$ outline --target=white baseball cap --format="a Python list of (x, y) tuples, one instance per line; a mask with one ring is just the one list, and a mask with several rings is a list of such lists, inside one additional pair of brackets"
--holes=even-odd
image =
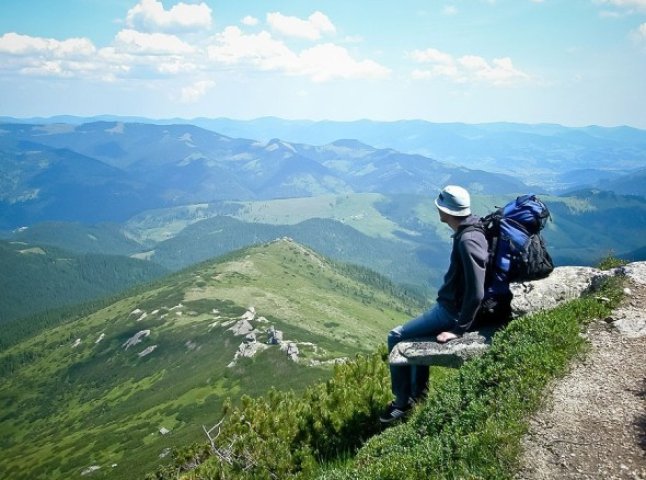
[(437, 208), (446, 213), (453, 216), (467, 216), (471, 214), (470, 205), (470, 196), (467, 190), (459, 186), (449, 185), (442, 189), (435, 201)]

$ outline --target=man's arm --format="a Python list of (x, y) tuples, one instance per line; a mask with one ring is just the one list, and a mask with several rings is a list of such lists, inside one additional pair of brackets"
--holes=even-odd
[(470, 329), (472, 326), (484, 295), (484, 286), (486, 265), (488, 256), (486, 239), (483, 233), (478, 230), (463, 233), (458, 244), (459, 251), (462, 262), (464, 283), (464, 296), (462, 300), (462, 306), (459, 314), (457, 327), (451, 331), (455, 334), (461, 334)]

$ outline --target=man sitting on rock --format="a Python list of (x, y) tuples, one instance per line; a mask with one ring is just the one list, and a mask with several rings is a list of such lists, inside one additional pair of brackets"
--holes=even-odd
[[(468, 227), (477, 225), (480, 218), (471, 214), (469, 193), (462, 187), (449, 185), (442, 190), (435, 201), (441, 222), (446, 223), (453, 231), (453, 243), (448, 270), (444, 277), (444, 282), (438, 291), (437, 302), (434, 307), (403, 325), (397, 326), (388, 333), (388, 348), (389, 354), (397, 343), (414, 338), (436, 336), (436, 342), (443, 343), (459, 337), (463, 333), (471, 328), (484, 296), (485, 271), (488, 257), (488, 244), (482, 229)], [(404, 417), (412, 407), (413, 403), (424, 395), (428, 380), (429, 368), (424, 366), (394, 366), (390, 366), (392, 390), (395, 398), (388, 406), (380, 418), (381, 423), (389, 423)]]

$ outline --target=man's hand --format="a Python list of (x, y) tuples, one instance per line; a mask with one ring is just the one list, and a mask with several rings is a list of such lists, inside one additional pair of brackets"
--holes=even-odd
[(437, 335), (436, 340), (438, 343), (445, 343), (451, 340), (458, 338), (458, 335), (455, 334), (451, 332), (441, 332), (441, 333)]

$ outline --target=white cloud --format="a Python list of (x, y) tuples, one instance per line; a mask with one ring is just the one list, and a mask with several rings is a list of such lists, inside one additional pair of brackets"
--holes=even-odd
[(528, 75), (514, 67), (510, 57), (496, 58), (489, 62), (482, 57), (473, 55), (466, 55), (456, 59), (451, 55), (432, 48), (424, 50), (416, 50), (408, 54), (408, 57), (419, 63), (430, 64), (426, 69), (414, 69), (410, 76), (416, 80), (439, 78), (446, 78), (458, 83), (473, 82), (482, 82), (498, 86), (507, 85), (530, 78)]
[(215, 37), (217, 44), (208, 47), (208, 57), (214, 61), (229, 64), (234, 64), (247, 61), (258, 67), (270, 69), (283, 58), (290, 58), (295, 56), (283, 42), (273, 39), (269, 33), (265, 31), (255, 34), (245, 35), (238, 27), (230, 26)]
[(390, 70), (371, 60), (356, 61), (344, 47), (329, 43), (314, 46), (299, 53), (294, 52), (281, 41), (274, 39), (268, 32), (264, 31), (257, 34), (244, 34), (238, 27), (227, 27), (224, 32), (216, 36), (217, 44), (208, 47), (208, 55), (211, 60), (229, 65), (238, 64), (246, 64), (261, 70), (282, 72), (292, 75), (306, 76), (317, 82), (322, 82), (338, 78), (382, 78), (390, 74)]
[(62, 62), (56, 61), (46, 60), (30, 66), (27, 66), (21, 69), (22, 74), (30, 76), (42, 76), (67, 77), (71, 76), (71, 72), (67, 71), (63, 66)]
[(119, 78), (149, 78), (153, 76), (182, 74), (199, 70), (195, 63), (196, 49), (172, 35), (158, 33), (150, 34), (129, 30), (122, 30), (117, 34), (112, 45), (98, 49), (89, 40), (81, 38), (73, 38), (61, 41), (49, 38), (33, 37), (11, 33), (0, 36), (0, 67), (3, 71), (20, 75), (89, 78), (112, 82)]
[(636, 9), (642, 11), (646, 11), (646, 0), (595, 0), (599, 3), (605, 4), (609, 4), (619, 8)]
[(257, 18), (250, 16), (245, 16), (241, 21), (241, 23), (247, 26), (254, 26), (258, 25), (259, 21)]
[(429, 48), (425, 50), (415, 50), (407, 55), (418, 63), (432, 63), (451, 64), (454, 62), (452, 56), (448, 54), (433, 48)]
[(496, 58), (492, 60), (493, 65), (489, 64), (486, 60), (481, 57), (473, 56), (466, 56), (459, 59), (459, 63), (472, 73), (476, 78), (484, 80), (495, 85), (505, 85), (513, 83), (520, 80), (525, 80), (529, 78), (528, 75), (516, 69), (513, 65), (512, 60), (508, 57), (500, 58)]
[(180, 96), (180, 101), (183, 103), (195, 103), (201, 98), (211, 89), (215, 86), (215, 82), (211, 80), (201, 80), (196, 82), (189, 86), (182, 88)]
[(101, 70), (95, 59), (99, 56), (96, 48), (90, 40), (83, 38), (72, 38), (64, 40), (28, 36), (11, 32), (0, 36), (0, 69), (20, 75), (37, 76), (71, 77), (77, 75), (87, 75), (94, 74)]
[[(174, 34), (159, 32), (143, 32), (129, 27), (118, 32), (110, 45), (97, 48), (87, 39), (73, 38), (62, 41), (9, 33), (0, 36), (0, 70), (5, 74), (74, 77), (112, 82), (124, 79), (150, 79), (174, 76), (195, 77), (217, 72), (255, 70), (293, 76), (306, 77), (315, 82), (323, 82), (335, 79), (370, 79), (387, 77), (392, 72), (388, 68), (372, 60), (357, 58), (342, 45), (331, 43), (317, 44), (308, 49), (294, 50), (284, 41), (265, 30), (249, 35), (236, 26), (230, 26), (208, 39), (192, 37), (181, 38)], [(209, 84), (192, 84), (183, 95), (178, 90), (176, 98), (193, 98)], [(334, 31), (315, 12), (309, 19), (321, 31)], [(149, 5), (142, 1), (139, 6)]]
[(74, 57), (84, 57), (89, 56), (95, 53), (96, 49), (91, 41), (85, 38), (73, 38), (61, 41), (52, 39), (22, 35), (12, 32), (4, 34), (0, 39), (0, 53), (15, 55), (50, 55), (57, 58)]
[(337, 78), (385, 78), (390, 74), (390, 70), (383, 66), (371, 60), (358, 61), (352, 58), (346, 49), (337, 45), (328, 43), (316, 46), (301, 52), (296, 63), (288, 67), (288, 72), (299, 75), (306, 75), (316, 82), (323, 82)]
[(134, 29), (151, 32), (160, 31), (172, 32), (198, 30), (210, 28), (212, 20), (211, 15), (212, 11), (210, 7), (204, 3), (196, 4), (188, 4), (181, 2), (175, 5), (166, 11), (161, 1), (157, 0), (140, 0), (139, 3), (128, 11), (126, 19), (126, 25)]
[(641, 24), (632, 32), (631, 31), (631, 35), (634, 41), (638, 44), (646, 44), (646, 22)]
[(156, 64), (156, 69), (158, 73), (164, 74), (175, 75), (191, 73), (196, 72), (198, 69), (197, 65), (191, 62), (183, 61), (178, 58), (173, 58), (166, 61), (161, 62)]
[(458, 12), (458, 8), (452, 5), (447, 5), (443, 7), (442, 13), (445, 15), (449, 16), (456, 15)]
[(319, 11), (316, 11), (305, 20), (291, 16), (286, 16), (278, 12), (267, 13), (267, 22), (273, 30), (285, 36), (302, 38), (310, 40), (317, 40), (321, 38), (322, 34), (334, 34), (337, 30), (327, 16)]
[(173, 35), (158, 33), (144, 33), (133, 30), (127, 29), (119, 32), (115, 38), (114, 44), (117, 49), (129, 53), (155, 55), (173, 55), (188, 54), (193, 52), (194, 48)]

